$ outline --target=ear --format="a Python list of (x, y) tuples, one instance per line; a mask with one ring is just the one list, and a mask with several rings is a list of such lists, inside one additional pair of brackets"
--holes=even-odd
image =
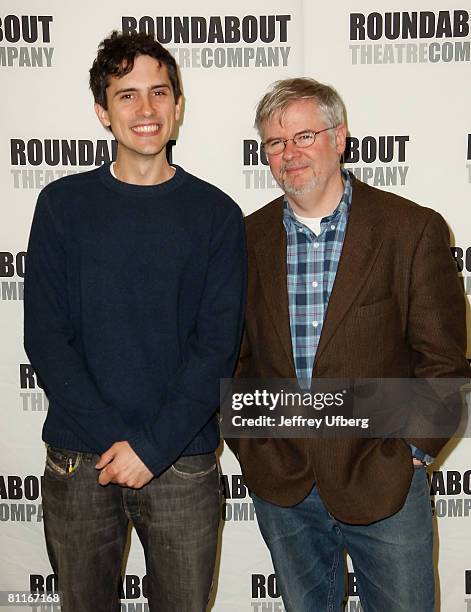
[(340, 124), (336, 127), (335, 138), (335, 144), (337, 153), (342, 156), (345, 150), (346, 145), (346, 141), (347, 129), (345, 124)]
[(177, 121), (180, 119), (183, 103), (183, 97), (181, 94), (175, 106), (175, 121)]
[(96, 103), (95, 102), (94, 108), (98, 118), (102, 125), (106, 128), (110, 128), (111, 124), (107, 110), (103, 108), (100, 104)]

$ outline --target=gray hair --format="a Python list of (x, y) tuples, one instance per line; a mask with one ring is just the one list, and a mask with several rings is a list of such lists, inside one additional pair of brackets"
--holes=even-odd
[(301, 100), (312, 100), (317, 104), (326, 122), (332, 125), (346, 124), (346, 111), (345, 106), (340, 96), (334, 88), (310, 78), (293, 78), (276, 81), (260, 101), (257, 106), (254, 126), (261, 136), (263, 124), (268, 121), (278, 112), (282, 112), (292, 103)]

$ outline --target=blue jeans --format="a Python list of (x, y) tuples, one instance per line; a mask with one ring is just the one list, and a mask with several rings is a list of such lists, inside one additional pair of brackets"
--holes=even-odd
[(425, 468), (416, 468), (405, 504), (399, 512), (389, 518), (367, 525), (352, 525), (339, 522), (328, 513), (315, 487), (305, 499), (295, 506), (286, 508), (273, 505), (252, 494), (261, 533), (270, 551), (284, 605), (288, 612), (338, 612), (342, 610), (345, 593), (345, 563), (343, 551), (347, 550), (352, 560), (361, 602), (364, 612), (434, 612), (434, 574), (432, 558), (433, 542), (432, 518), (428, 484)]
[(119, 594), (119, 582), (124, 552), (128, 537), (129, 520), (133, 524), (144, 549), (147, 574), (147, 594), (150, 611), (170, 612), (203, 612), (206, 608), (211, 588), (216, 556), (221, 501), (219, 472), (214, 454), (183, 457), (161, 475), (139, 490), (122, 487), (113, 484), (103, 487), (97, 483), (99, 473), (94, 467), (98, 460), (98, 455), (48, 448), (43, 487), (44, 526), (49, 557), (53, 568), (58, 577), (58, 588), (63, 594), (62, 612), (116, 612), (120, 611)]

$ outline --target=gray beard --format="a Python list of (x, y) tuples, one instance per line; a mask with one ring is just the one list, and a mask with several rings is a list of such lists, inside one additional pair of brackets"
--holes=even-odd
[(300, 196), (308, 194), (312, 191), (318, 186), (319, 182), (316, 178), (312, 178), (311, 180), (302, 186), (298, 187), (293, 186), (288, 183), (281, 181), (277, 181), (279, 186), (283, 190), (285, 194), (292, 196)]

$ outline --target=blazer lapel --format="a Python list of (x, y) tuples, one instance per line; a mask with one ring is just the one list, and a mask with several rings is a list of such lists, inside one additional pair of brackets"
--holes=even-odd
[(258, 271), (258, 277), (263, 295), (266, 301), (273, 323), (290, 364), (292, 378), (296, 377), (291, 337), (287, 281), (287, 272), (286, 251), (287, 245), (286, 234), (283, 223), (283, 198), (280, 198), (272, 210), (273, 218), (266, 225), (266, 232), (263, 238), (254, 245), (256, 264)]
[(353, 179), (352, 201), (345, 238), (339, 263), (315, 359), (314, 367), (329, 343), (358, 294), (369, 274), (379, 251), (383, 238), (383, 232), (374, 231), (374, 227), (378, 222), (376, 210), (374, 203), (363, 191), (362, 184)]
[[(350, 308), (372, 269), (383, 239), (383, 234), (373, 230), (379, 221), (375, 204), (368, 191), (364, 190), (363, 185), (352, 177), (353, 184), (352, 203), (343, 247), (314, 363), (314, 367), (329, 343), (336, 330)], [(254, 245), (255, 261), (258, 271), (258, 280), (275, 328), (290, 364), (290, 377), (296, 378), (291, 336), (287, 285), (286, 234), (283, 224), (283, 199), (281, 196), (264, 220), (266, 231), (263, 238)]]

